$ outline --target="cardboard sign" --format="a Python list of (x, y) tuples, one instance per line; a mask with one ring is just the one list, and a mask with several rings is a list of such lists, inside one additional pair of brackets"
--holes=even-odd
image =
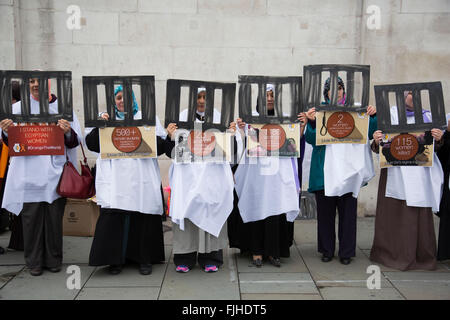
[(29, 125), (23, 126), (11, 126), (8, 130), (8, 137), (9, 153), (10, 157), (17, 156), (55, 155), (65, 155), (64, 138), (64, 134), (62, 130), (55, 125)]
[(224, 163), (231, 161), (231, 142), (232, 136), (230, 133), (206, 130), (206, 131), (197, 130), (177, 129), (175, 139), (175, 146), (174, 150), (175, 154), (175, 163), (209, 162)]
[(100, 128), (99, 132), (100, 136), (100, 149), (101, 159), (135, 158), (157, 158), (156, 127), (152, 126), (144, 126), (142, 127), (110, 127)]
[(247, 157), (300, 157), (300, 126), (299, 122), (294, 124), (251, 124), (246, 137), (247, 141)]
[(380, 144), (380, 168), (386, 168), (394, 166), (418, 166), (431, 167), (433, 164), (434, 140), (431, 135), (431, 131), (424, 132), (415, 132), (395, 134), (385, 134), (383, 140)]
[(316, 112), (316, 145), (339, 144), (343, 143), (358, 144), (366, 144), (368, 138), (369, 116), (364, 112), (345, 112), (337, 111), (333, 112), (325, 111)]

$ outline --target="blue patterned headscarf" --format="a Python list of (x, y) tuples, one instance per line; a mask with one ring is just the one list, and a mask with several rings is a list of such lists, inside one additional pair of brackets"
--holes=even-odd
[[(133, 117), (138, 111), (138, 104), (133, 91), (132, 90), (133, 108)], [(119, 111), (116, 105), (114, 107), (115, 110), (116, 118), (120, 119), (124, 119), (125, 118), (124, 113)], [(114, 96), (116, 96), (119, 92), (123, 91), (123, 88), (120, 84), (114, 91)]]

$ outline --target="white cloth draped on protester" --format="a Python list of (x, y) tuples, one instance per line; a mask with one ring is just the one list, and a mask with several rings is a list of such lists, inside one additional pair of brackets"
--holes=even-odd
[(365, 144), (343, 144), (327, 145), (326, 148), (324, 166), (324, 191), (326, 196), (341, 196), (351, 192), (353, 197), (357, 198), (361, 187), (370, 181), (375, 175), (372, 155), (369, 142)]
[[(146, 158), (134, 159), (130, 158), (118, 159), (101, 159), (99, 153), (96, 162), (96, 194), (97, 204), (104, 208), (118, 209), (123, 210), (141, 212), (139, 213), (161, 215), (163, 212), (163, 206), (161, 192), (161, 180), (160, 171), (157, 158)], [(167, 133), (160, 123), (159, 119), (156, 115), (156, 135), (165, 140)], [(139, 110), (133, 118), (140, 119), (141, 115)], [(87, 134), (94, 128), (86, 128), (85, 133)]]
[[(243, 155), (235, 174), (236, 183), (235, 188), (239, 199), (238, 206), (240, 213), (244, 223), (263, 220), (268, 217), (285, 213), (288, 222), (293, 222), (299, 213), (299, 197), (294, 174), (298, 173), (297, 162), (289, 158), (280, 158), (270, 157), (248, 158), (244, 149), (245, 154)], [(248, 125), (246, 125), (245, 132), (248, 132)]]
[[(217, 237), (233, 208), (233, 190), (234, 184), (232, 172), (229, 163), (208, 163), (204, 162), (190, 163), (175, 163), (174, 160), (169, 170), (169, 184), (171, 188), (170, 214), (172, 222), (178, 224), (181, 230), (184, 230), (184, 219), (188, 219), (201, 229)], [(220, 113), (214, 109), (213, 122), (220, 123)], [(179, 121), (187, 121), (187, 110), (183, 110), (180, 114)], [(200, 122), (197, 118), (195, 122)]]
[[(432, 167), (406, 166), (392, 167), (388, 168), (388, 172), (385, 196), (401, 200), (405, 200), (408, 206), (417, 207), (431, 207), (433, 212), (439, 211), (439, 206), (442, 193), (442, 188), (444, 177), (441, 163), (434, 152)], [(397, 106), (391, 107), (391, 123), (394, 125), (398, 124), (398, 119)], [(407, 116), (407, 123), (411, 124), (415, 122), (414, 116)], [(424, 115), (424, 119), (430, 119), (429, 115)]]
[(357, 198), (359, 194), (360, 188), (370, 181), (375, 175), (372, 154), (370, 147), (369, 141), (365, 144), (336, 144), (326, 145), (324, 165), (324, 191), (325, 195), (330, 197), (335, 196), (341, 196), (351, 192), (353, 197)]
[[(56, 192), (57, 187), (66, 161), (66, 155), (41, 155), (39, 156), (25, 156), (11, 157), (10, 165), (8, 171), (8, 178), (6, 182), (3, 200), (2, 207), (15, 214), (19, 215), (23, 207), (23, 203), (40, 202), (46, 202), (51, 203), (60, 197)], [(70, 123), (71, 127), (77, 135), (79, 142), (82, 138), (81, 127), (74, 112), (73, 119)], [(77, 148), (69, 149), (65, 148), (66, 153), (70, 161), (77, 167)], [(39, 114), (40, 110), (39, 106), (39, 102), (30, 97), (31, 114)], [(58, 113), (58, 99), (49, 104), (49, 113), (54, 114)], [(13, 105), (13, 114), (21, 114), (21, 102), (19, 101)]]

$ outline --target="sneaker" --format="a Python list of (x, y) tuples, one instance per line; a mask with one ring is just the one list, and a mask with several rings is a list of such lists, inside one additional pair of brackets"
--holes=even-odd
[(204, 271), (208, 273), (211, 272), (216, 272), (218, 271), (218, 267), (215, 265), (206, 265)]
[(190, 271), (189, 267), (188, 267), (185, 265), (180, 265), (176, 267), (176, 272), (186, 273)]

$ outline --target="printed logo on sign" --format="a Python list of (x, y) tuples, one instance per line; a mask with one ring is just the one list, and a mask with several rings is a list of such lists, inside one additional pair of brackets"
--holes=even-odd
[(16, 143), (15, 145), (14, 143), (13, 150), (17, 153), (19, 153), (21, 148), (20, 149), (20, 144)]

